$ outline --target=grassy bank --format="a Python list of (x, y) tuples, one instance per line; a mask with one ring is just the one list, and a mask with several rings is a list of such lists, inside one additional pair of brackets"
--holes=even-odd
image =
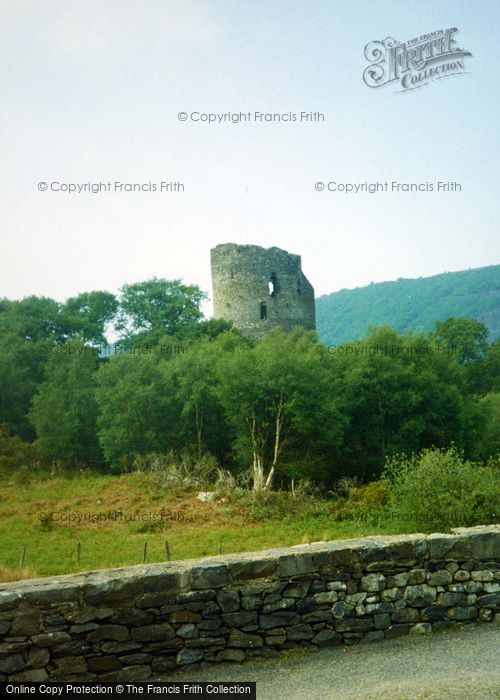
[[(202, 461), (194, 467), (167, 459), (153, 461), (148, 468), (118, 476), (100, 475), (86, 471), (57, 476), (37, 475), (27, 470), (13, 472), (0, 480), (0, 581), (23, 577), (43, 576), (127, 565), (193, 558), (293, 545), (321, 540), (341, 539), (371, 535), (417, 532), (448, 531), (453, 527), (493, 523), (497, 521), (500, 488), (498, 460), (491, 460), (485, 465), (467, 461), (452, 447), (447, 449), (431, 449), (412, 456), (388, 460), (382, 480), (362, 485), (342, 479), (326, 498), (305, 482), (292, 486), (292, 491), (273, 491), (256, 494), (240, 485), (231, 474)], [(210, 491), (209, 498), (199, 500), (199, 491)], [(25, 555), (22, 568), (19, 561), (25, 547)]]
[[(333, 518), (327, 502), (293, 497), (289, 494), (282, 494), (257, 503), (250, 496), (234, 500), (227, 497), (207, 502), (198, 501), (196, 489), (163, 488), (143, 474), (134, 473), (121, 476), (85, 475), (5, 482), (0, 489), (0, 579), (61, 574), (85, 570), (143, 563), (145, 543), (147, 543), (146, 562), (166, 561), (166, 542), (172, 559), (183, 559), (297, 544), (310, 541), (345, 538), (399, 531), (394, 527), (378, 527), (376, 523), (352, 520), (338, 521)], [(18, 569), (22, 547), (26, 546), (25, 570)]]

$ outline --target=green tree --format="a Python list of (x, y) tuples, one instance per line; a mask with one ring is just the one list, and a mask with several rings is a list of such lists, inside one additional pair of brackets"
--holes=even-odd
[(343, 463), (347, 473), (366, 479), (377, 478), (387, 455), (403, 451), (414, 451), (434, 445), (447, 446), (453, 440), (464, 446), (470, 419), (470, 402), (467, 397), (465, 372), (452, 353), (441, 353), (424, 334), (398, 333), (389, 326), (372, 329), (366, 339), (346, 345), (343, 353), (336, 353), (328, 356), (338, 395), (342, 397), (343, 409), (349, 420), (344, 446)]
[(500, 339), (497, 339), (488, 346), (483, 356), (467, 365), (468, 380), (470, 393), (478, 396), (485, 395), (492, 392), (500, 392)]
[(28, 415), (33, 397), (43, 378), (44, 368), (52, 343), (34, 342), (23, 337), (11, 331), (0, 333), (0, 422), (7, 426), (11, 434), (20, 436), (25, 440), (34, 440), (35, 432)]
[(127, 285), (122, 288), (121, 310), (117, 328), (126, 340), (133, 339), (135, 343), (157, 343), (163, 335), (180, 336), (188, 331), (201, 320), (200, 302), (207, 296), (195, 285), (183, 285), (180, 280), (168, 280), (154, 278), (148, 281)]
[(58, 317), (60, 305), (51, 298), (31, 296), (18, 301), (3, 299), (0, 304), (0, 422), (5, 424), (13, 435), (19, 435), (25, 440), (34, 440), (35, 433), (28, 415), (34, 393), (43, 378), (43, 371), (52, 343), (56, 340), (62, 340)]
[(291, 457), (307, 460), (308, 452), (321, 449), (325, 445), (341, 445), (343, 422), (335, 403), (335, 399), (328, 390), (327, 374), (314, 353), (314, 334), (299, 330), (287, 334), (275, 332), (264, 338), (252, 348), (239, 347), (219, 363), (219, 396), (226, 413), (226, 417), (235, 434), (235, 448), (242, 458), (250, 460), (254, 491), (271, 489), (277, 470)]
[(452, 317), (444, 321), (437, 321), (435, 325), (434, 337), (437, 344), (441, 344), (455, 351), (461, 363), (477, 360), (483, 356), (488, 346), (487, 343), (488, 329), (486, 325), (472, 318)]
[(60, 309), (59, 318), (59, 324), (67, 337), (79, 336), (88, 341), (99, 344), (106, 344), (105, 331), (106, 325), (113, 320), (117, 312), (118, 302), (113, 294), (103, 291), (94, 291), (80, 294), (67, 300)]
[(31, 296), (18, 301), (3, 300), (0, 310), (0, 335), (10, 332), (28, 341), (63, 340), (59, 320), (60, 304), (51, 298)]
[(478, 403), (481, 417), (480, 430), (474, 445), (474, 453), (477, 459), (487, 460), (490, 457), (496, 457), (500, 456), (500, 392), (498, 393), (490, 393), (480, 399)]
[(47, 459), (59, 459), (75, 465), (80, 464), (95, 465), (103, 459), (98, 444), (96, 425), (98, 411), (95, 396), (94, 379), (98, 364), (98, 359), (94, 350), (80, 340), (72, 339), (63, 345), (55, 346), (45, 369), (45, 378), (34, 397), (31, 418), (36, 429), (40, 451)]
[(232, 331), (225, 331), (214, 339), (206, 335), (202, 339), (189, 345), (186, 351), (173, 359), (166, 370), (170, 372), (176, 388), (176, 395), (182, 407), (181, 412), (183, 424), (183, 433), (186, 447), (193, 447), (198, 457), (207, 452), (222, 458), (228, 449), (228, 428), (225, 421), (223, 408), (219, 399), (217, 366), (237, 347), (248, 347), (248, 343), (238, 334)]
[(0, 421), (7, 425), (10, 431), (26, 440), (32, 440), (35, 436), (33, 425), (28, 415), (34, 395), (44, 376), (44, 367), (49, 356), (58, 352), (58, 347), (70, 337), (79, 337), (96, 342), (104, 342), (104, 327), (116, 311), (117, 300), (108, 292), (92, 292), (70, 299), (62, 306), (51, 298), (31, 296), (18, 301), (1, 300), (0, 307)]
[(112, 358), (102, 365), (97, 375), (97, 384), (96, 397), (100, 412), (98, 423), (100, 443), (106, 458), (114, 467), (129, 468), (137, 455), (143, 455), (154, 452), (162, 453), (179, 446), (180, 415), (181, 410), (175, 395), (175, 390), (172, 379), (164, 366), (169, 364), (156, 355), (146, 354), (130, 354), (125, 352)]

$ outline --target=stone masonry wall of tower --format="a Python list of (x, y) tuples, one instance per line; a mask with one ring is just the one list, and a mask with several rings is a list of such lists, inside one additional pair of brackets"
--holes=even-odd
[(268, 249), (253, 245), (241, 245), (229, 243), (216, 246), (211, 251), (211, 260), (214, 307), (214, 316), (233, 322), (234, 326), (253, 339), (257, 340), (274, 328), (280, 328), (285, 331), (289, 331), (295, 326), (301, 326), (310, 330), (315, 330), (315, 316), (314, 289), (302, 272), (300, 256), (275, 247)]

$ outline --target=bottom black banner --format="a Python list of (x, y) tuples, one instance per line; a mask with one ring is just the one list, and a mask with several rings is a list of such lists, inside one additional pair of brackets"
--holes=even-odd
[(36, 697), (43, 696), (58, 698), (68, 698), (104, 695), (113, 700), (117, 698), (148, 697), (196, 698), (203, 700), (218, 698), (232, 699), (243, 698), (250, 700), (256, 700), (256, 682), (164, 682), (116, 683), (81, 683), (59, 682), (33, 683), (15, 683), (1, 682), (0, 687), (1, 696), (25, 698), (31, 695)]

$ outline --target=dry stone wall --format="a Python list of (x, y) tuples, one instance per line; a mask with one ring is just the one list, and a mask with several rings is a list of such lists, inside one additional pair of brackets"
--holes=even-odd
[(278, 655), (280, 651), (299, 646), (319, 647), (382, 640), (408, 634), (420, 634), (474, 621), (492, 622), (500, 608), (500, 526), (454, 530), (453, 534), (411, 535), (328, 542), (209, 559), (133, 567), (0, 585), (0, 680), (19, 682), (54, 680), (73, 681), (115, 681), (160, 679), (176, 668), (223, 661), (242, 662), (249, 657)]

